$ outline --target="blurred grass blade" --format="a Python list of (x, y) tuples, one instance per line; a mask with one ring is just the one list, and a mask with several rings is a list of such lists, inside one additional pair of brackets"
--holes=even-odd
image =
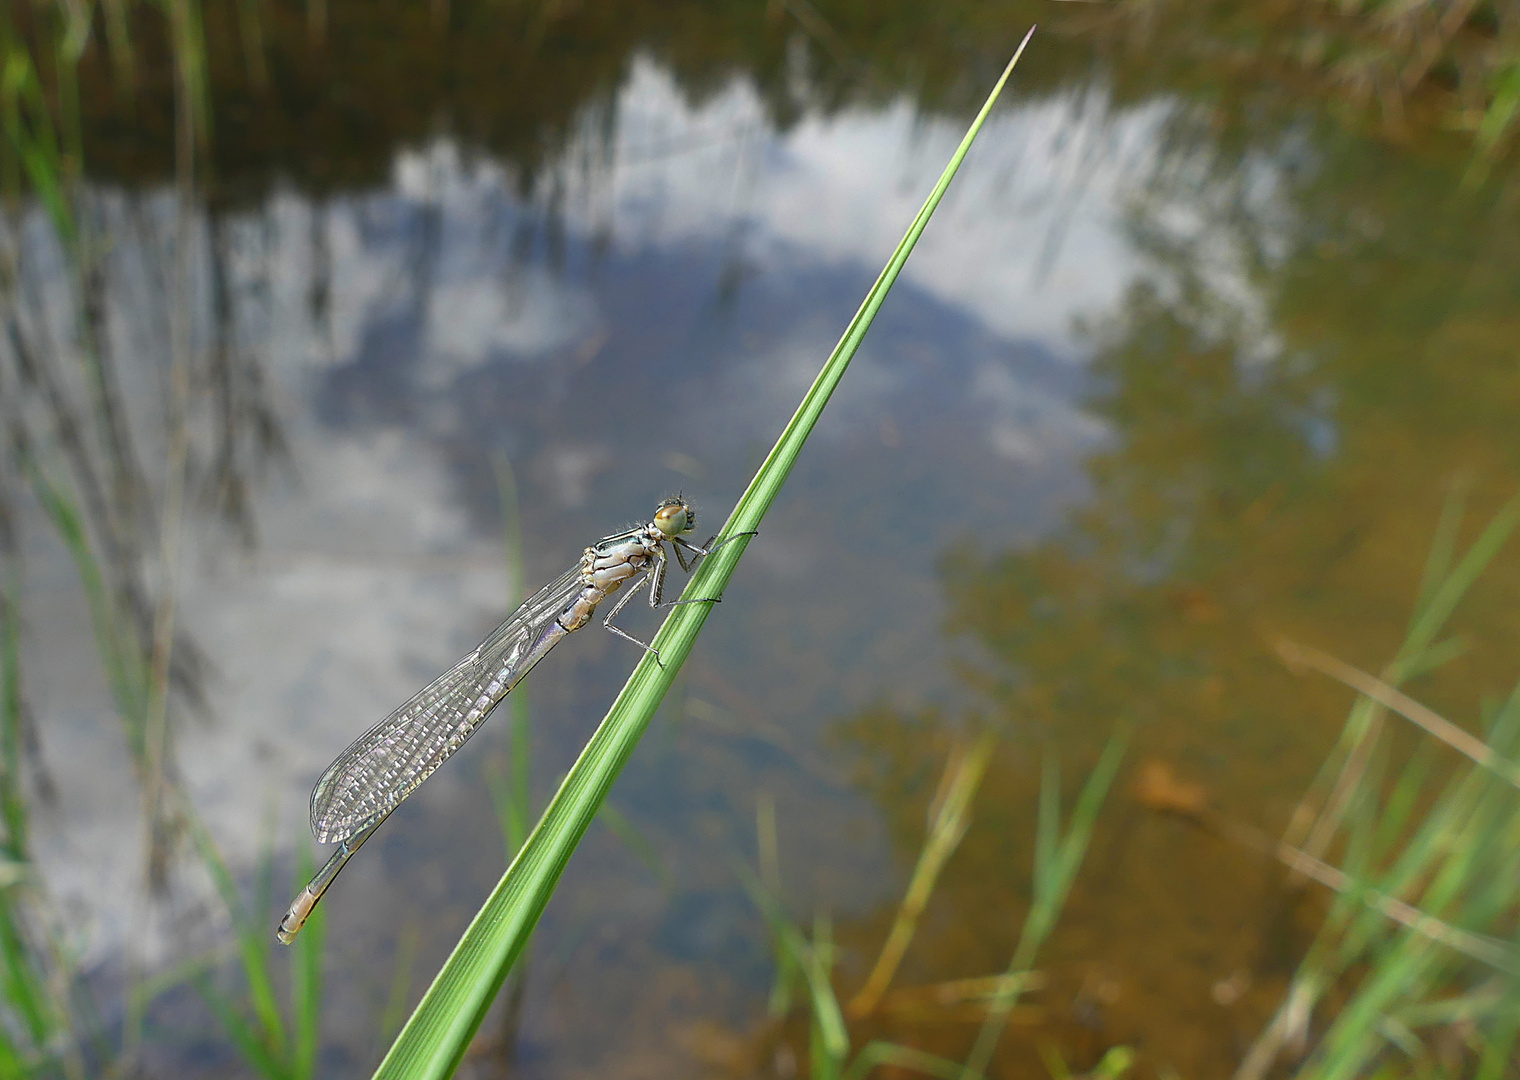
[[(244, 976), (261, 1034), (260, 1045), (266, 1044), (275, 1059), (283, 1058), (287, 1041), (285, 1026), (279, 1006), (269, 965), (269, 942), (263, 923), (249, 918), (244, 911), (234, 878), (205, 826), (192, 815), (187, 815), (190, 835), (231, 917)], [(234, 1029), (229, 1029), (241, 1046), (243, 1041)]]
[(1473, 583), (1486, 568), (1520, 522), (1520, 494), (1507, 502), (1484, 529), (1455, 567), (1431, 593), (1429, 601), (1422, 607), (1413, 622), (1407, 639), (1385, 680), (1395, 686), (1406, 677), (1404, 668), (1429, 647), (1439, 631)]
[(1488, 1034), (1476, 1074), (1476, 1080), (1499, 1080), (1506, 1074), (1513, 1060), (1511, 1056), (1520, 1032), (1520, 979), (1511, 983), (1503, 998), (1495, 1007), (1496, 1022)]
[(1480, 123), (1476, 139), (1479, 155), (1491, 156), (1514, 125), (1516, 116), (1520, 114), (1520, 61), (1515, 61), (1502, 68), (1494, 80), (1494, 92), (1493, 97)]
[(28, 822), (22, 775), (23, 710), (21, 684), (20, 650), (19, 575), (8, 570), (0, 584), (0, 819), (4, 825), (3, 848), (5, 856), (12, 861), (25, 864), (28, 857)]
[(1411, 615), (1411, 627), (1449, 572), (1456, 548), (1457, 539), (1470, 485), (1464, 478), (1459, 477), (1452, 482), (1444, 501), (1423, 572), (1417, 600)]
[(1491, 771), (1513, 785), (1520, 786), (1520, 766), (1499, 756), (1484, 742), (1425, 706), (1373, 676), (1317, 649), (1287, 641), (1279, 643), (1278, 652), (1290, 666), (1307, 666), (1319, 671), (1396, 713), (1480, 766)]
[(409, 923), (402, 931), (397, 944), (391, 983), (386, 1003), (379, 1022), (380, 1042), (376, 1043), (377, 1048), (392, 1040), (400, 1029), (405, 1018), (406, 1001), (410, 994), (413, 975), (413, 967), (421, 938), (421, 932), (416, 924)]
[[(1122, 761), (1129, 738), (1128, 727), (1122, 725), (1109, 739), (1080, 793), (1064, 838), (1060, 834), (1059, 807), (1059, 772), (1052, 757), (1047, 758), (1041, 792), (1031, 905), (1015, 951), (1005, 973), (1011, 977), (1030, 969), (1039, 950), (1053, 930), (1087, 850), (1095, 822)], [(978, 1080), (983, 1076), (1024, 983), (1010, 980), (1009, 989), (996, 995), (961, 1074), (962, 1080)]]
[(832, 967), (834, 951), (831, 921), (821, 913), (815, 916), (813, 939), (807, 954), (804, 970), (812, 1003), (811, 1013), (826, 1061), (821, 1063), (831, 1075), (837, 1075), (849, 1051), (850, 1041), (842, 1011), (832, 986)]
[(266, 1046), (257, 1028), (242, 1016), (232, 1002), (213, 985), (209, 976), (200, 974), (194, 982), (198, 993), (246, 1060), (265, 1077), (283, 1078), (288, 1075), (279, 1057)]
[[(1391, 1045), (1416, 1056), (1416, 1068), (1434, 1050), (1421, 1029), (1442, 1024), (1469, 1026), (1475, 1034), (1476, 1075), (1491, 1080), (1510, 1073), (1519, 970), (1513, 940), (1516, 899), (1513, 853), (1520, 828), (1512, 766), (1520, 736), (1520, 687), (1504, 703), (1484, 709), (1487, 742), (1445, 731), (1444, 722), (1391, 687), (1453, 650), (1432, 643), (1441, 626), (1516, 526), (1518, 498), (1505, 505), (1462, 557), (1453, 563), (1459, 504), (1443, 515), (1410, 634), (1380, 679), (1332, 664), (1310, 664), (1367, 691), (1351, 708), (1337, 750), (1310, 793), (1324, 807), (1314, 828), (1326, 850), (1339, 851), (1343, 869), (1325, 865), (1315, 877), (1340, 891), (1277, 1016), (1258, 1038), (1235, 1075), (1241, 1080), (1259, 1080), (1289, 1048), (1301, 1060), (1311, 1035), (1316, 1041), (1300, 1074), (1324, 1080), (1350, 1080), (1372, 1073)], [(1436, 791), (1428, 791), (1434, 743), (1424, 743), (1404, 762), (1392, 757), (1399, 743), (1374, 720), (1384, 707), (1402, 713), (1447, 744), (1457, 745), (1478, 767), (1461, 763)], [(1322, 1035), (1312, 1022), (1333, 999)], [(1466, 996), (1451, 995), (1475, 978), (1483, 980)], [(1353, 987), (1348, 997), (1332, 997), (1343, 984)], [(1496, 969), (1486, 973), (1471, 960)]]
[[(531, 750), (530, 685), (524, 681), (506, 700), (509, 723), (509, 752), (508, 771), (500, 785), (493, 785), (493, 792), (507, 845), (509, 861), (519, 851), (528, 834), (532, 809), (530, 756)], [(508, 460), (499, 454), (493, 462), (502, 513), (505, 563), (508, 574), (506, 595), (513, 604), (528, 593), (523, 561), (522, 515), (515, 475)]]
[(52, 221), (56, 233), (67, 247), (76, 239), (75, 221), (64, 190), (64, 167), (56, 133), (43, 89), (29, 54), (13, 43), (0, 58), (0, 122), (28, 180)]
[(819, 944), (820, 934), (815, 930), (815, 940), (812, 944), (786, 914), (778, 899), (768, 892), (746, 865), (736, 863), (736, 874), (767, 922), (778, 947), (778, 980), (784, 975), (799, 975), (807, 987), (818, 1046), (827, 1064), (840, 1062), (849, 1049), (849, 1037), (842, 1010), (833, 991), (826, 954), (833, 950), (829, 940)]
[(42, 1046), (48, 1042), (56, 1027), (43, 974), (36, 967), (22, 931), (9, 904), (0, 905), (0, 997), (8, 1006), (16, 1025), (23, 1029), (33, 1045)]
[(611, 802), (603, 803), (598, 815), (599, 819), (635, 857), (639, 862), (655, 876), (662, 888), (669, 889), (671, 882), (671, 876), (655, 845)]
[[(380, 1078), (447, 1077), (457, 1067), (486, 1012), (526, 942), (569, 859), (677, 675), (713, 604), (691, 603), (675, 606), (653, 641), (664, 665), (645, 654), (567, 777), (528, 840), (466, 932), (374, 1075)], [(706, 558), (682, 595), (686, 599), (720, 596), (750, 538), (739, 534), (757, 530), (882, 303), (983, 124), (1028, 41), (1026, 36), (888, 263), (804, 399), (735, 508), (719, 536), (736, 538)]]
[(146, 675), (140, 658), (140, 650), (129, 625), (115, 612), (102, 567), (95, 554), (76, 501), (46, 474), (40, 464), (29, 456), (24, 456), (22, 464), (38, 502), (69, 550), (89, 607), (97, 651), (104, 667), (118, 713), (127, 729), (129, 743), (136, 759), (140, 764), (142, 751), (141, 719), (146, 702)]
[(866, 982), (849, 1003), (848, 1012), (854, 1018), (866, 1017), (874, 1011), (890, 983), (907, 950), (942, 869), (959, 844), (969, 825), (970, 804), (976, 793), (996, 742), (995, 737), (989, 733), (984, 735), (968, 750), (958, 749), (947, 763), (945, 772), (944, 797), (934, 809), (927, 836), (908, 887), (886, 941)]
[[(294, 1040), (291, 1075), (300, 1080), (308, 1080), (316, 1075), (316, 1063), (320, 1042), (320, 1024), (322, 1000), (322, 964), (325, 922), (325, 914), (319, 905), (308, 919), (295, 945), (291, 958), (291, 1004), (293, 1016)], [(307, 848), (298, 863), (296, 889), (311, 878), (316, 868)], [(254, 931), (267, 944), (267, 935), (261, 927)]]
[(961, 1066), (957, 1063), (925, 1052), (895, 1043), (877, 1040), (867, 1044), (860, 1052), (844, 1074), (845, 1080), (862, 1080), (879, 1066), (891, 1066), (900, 1071), (908, 1071), (949, 1080), (954, 1080), (959, 1075)]

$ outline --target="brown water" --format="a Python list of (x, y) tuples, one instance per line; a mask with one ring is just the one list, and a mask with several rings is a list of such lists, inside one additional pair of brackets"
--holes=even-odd
[[(1288, 637), (1377, 670), (1401, 641), (1440, 509), (1454, 488), (1468, 493), (1464, 541), (1520, 486), (1518, 204), (1507, 176), (1464, 191), (1465, 149), (1455, 136), (1363, 130), (1313, 94), (1250, 70), (1199, 73), (1182, 27), (1131, 48), (1121, 27), (1072, 19), (1037, 39), (705, 634), (675, 694), (611, 797), (656, 853), (593, 829), (537, 936), (516, 1044), (502, 1053), (488, 1020), (477, 1075), (661, 1076), (766, 1073), (806, 1036), (766, 1026), (769, 945), (730, 861), (754, 859), (756, 803), (775, 800), (788, 907), (836, 918), (843, 994), (865, 977), (922, 839), (925, 811), (955, 732), (991, 720), (1006, 734), (898, 985), (983, 976), (1006, 966), (1027, 902), (1041, 757), (1058, 749), (1071, 795), (1117, 722), (1133, 727), (1132, 747), (1073, 895), (998, 1060), (1004, 1076), (1043, 1075), (1042, 1046), (1083, 1070), (1119, 1043), (1139, 1051), (1141, 1075), (1226, 1076), (1275, 1007), (1322, 900), (1284, 892), (1279, 870), (1131, 795), (1137, 763), (1161, 761), (1227, 815), (1276, 834), (1338, 731), (1349, 693), (1284, 669), (1272, 646)], [(282, 433), (287, 463), (260, 471), (268, 442), (246, 441), (251, 545), (201, 514), (184, 583), (184, 622), (211, 662), (212, 727), (184, 729), (178, 750), (195, 800), (250, 880), (271, 815), (282, 853), (304, 839), (305, 791), (337, 750), (494, 626), (521, 594), (677, 488), (716, 526), (781, 426), (958, 139), (966, 117), (1035, 13), (1012, 5), (904, 6), (444, 4), (401, 7), (256, 5), (262, 53), (229, 7), (206, 12), (213, 129), (199, 274), (229, 283), (219, 307), (206, 284), (197, 334), (236, 342), (237, 402)], [(500, 718), (399, 813), (328, 895), (330, 970), (322, 1075), (366, 1075), (397, 958), (415, 945), (413, 1002), (503, 867), (485, 776), (506, 759)], [(117, 964), (131, 920), (108, 896), (137, 885), (137, 835), (107, 808), (135, 799), (100, 721), (100, 685), (68, 674), (93, 656), (66, 565), (37, 529), (32, 658), (63, 807), (51, 830), (53, 880), (100, 928), (91, 947), (103, 972)], [(144, 32), (141, 88), (129, 112), (96, 62), (84, 82), (86, 167), (117, 250), (110, 277), (123, 380), (151, 467), (163, 326), (146, 313), (172, 222), (169, 66)], [(635, 657), (610, 635), (586, 632), (532, 676), (535, 793), (541, 803), (607, 706)], [(1514, 679), (1520, 560), (1503, 554), (1455, 620), (1472, 647), (1411, 692), (1464, 723)], [(227, 1045), (179, 1036), (206, 1018), (176, 999), (154, 1051), (165, 1073), (225, 1074)], [(952, 1056), (964, 1054), (976, 1024), (933, 1012), (859, 1028)], [(496, 467), (506, 461), (519, 481), (526, 582), (508, 580)], [(208, 945), (221, 933), (208, 915), (189, 937)]]

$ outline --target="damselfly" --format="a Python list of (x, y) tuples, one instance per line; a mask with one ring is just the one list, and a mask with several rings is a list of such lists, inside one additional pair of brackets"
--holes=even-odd
[[(324, 772), (310, 796), (310, 825), (318, 843), (338, 842), (339, 848), (299, 894), (279, 924), (277, 938), (289, 945), (339, 871), (395, 808), (471, 737), (498, 703), (562, 638), (588, 624), (600, 602), (641, 573), (648, 577), (650, 606), (661, 607), (667, 563), (667, 541), (685, 573), (694, 570), (698, 559), (716, 549), (711, 539), (706, 547), (694, 546), (683, 537), (697, 525), (694, 510), (679, 496), (661, 501), (651, 522), (601, 540), (586, 549), (577, 565), (524, 602), (517, 611), (458, 663), (353, 742)], [(606, 628), (659, 657), (657, 652), (611, 623), (637, 591), (631, 587), (602, 621)], [(703, 598), (679, 603), (716, 602), (716, 598)]]

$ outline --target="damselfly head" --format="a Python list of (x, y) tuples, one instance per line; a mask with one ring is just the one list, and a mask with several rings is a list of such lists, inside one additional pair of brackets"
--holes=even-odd
[(664, 500), (659, 506), (655, 514), (653, 524), (667, 539), (693, 530), (697, 524), (694, 509), (681, 497), (672, 497)]

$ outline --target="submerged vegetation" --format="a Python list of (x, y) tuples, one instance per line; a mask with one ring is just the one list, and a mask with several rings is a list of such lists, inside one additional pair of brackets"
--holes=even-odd
[[(1515, 835), (1520, 826), (1520, 687), (1468, 700), (1475, 724), (1452, 724), (1396, 687), (1423, 685), (1470, 644), (1450, 625), (1461, 607), (1480, 602), (1495, 570), (1511, 566), (1520, 499), (1513, 499), (1461, 550), (1462, 496), (1456, 494), (1441, 519), (1406, 637), (1377, 678), (1310, 648), (1284, 641), (1279, 650), (1292, 669), (1324, 673), (1358, 693), (1337, 740), (1289, 812), (1282, 839), (1250, 823), (1273, 800), (1198, 783), (1203, 755), (1167, 743), (1167, 727), (1150, 718), (1136, 738), (1146, 758), (1131, 778), (1132, 805), (1095, 833), (1089, 867), (1063, 913), (1049, 963), (1036, 972), (1038, 1009), (1009, 1034), (1001, 1061), (1007, 1076), (1044, 1068), (1053, 1049), (1076, 1069), (1093, 1068), (1114, 1046), (1131, 1046), (1142, 1074), (1189, 1075), (1229, 1068), (1238, 1080), (1285, 1074), (1306, 1077), (1511, 1075), (1517, 1030), (1513, 1005), (1520, 990), (1520, 894), (1515, 877)], [(959, 861), (940, 879), (938, 931), (924, 945), (919, 977), (951, 986), (1007, 929), (1007, 907), (1021, 904), (1022, 885), (1007, 874), (1007, 798), (977, 808), (994, 822), (966, 832)], [(846, 733), (861, 752), (861, 778), (893, 812), (900, 846), (911, 846), (926, 789), (920, 758), (899, 750), (922, 745), (924, 719), (882, 710), (860, 716)], [(928, 996), (910, 1016), (877, 1032), (956, 1059), (967, 1043), (958, 1000)], [(1028, 714), (1065, 676), (1030, 666), (1017, 689), (992, 692), (1011, 722)], [(1027, 765), (1007, 751), (990, 761), (989, 780), (999, 790), (1028, 791)], [(1190, 935), (1170, 923), (1212, 920), (1231, 928), (1227, 935)], [(1040, 618), (988, 604), (1020, 628)], [(991, 576), (999, 588), (1020, 587), (1019, 576), (1002, 569)], [(1311, 683), (1284, 679), (1306, 709)], [(880, 923), (841, 932), (851, 945)], [(948, 802), (942, 782), (930, 803), (931, 815)], [(1024, 651), (998, 642), (1002, 657), (1017, 663)], [(1045, 590), (1052, 620), (1059, 599), (1073, 594)], [(1131, 716), (1152, 703), (1142, 696), (1132, 703)], [(1207, 1023), (1209, 1040), (1188, 1039)], [(1421, 729), (1412, 739), (1400, 715)]]
[[(821, 1080), (864, 1077), (880, 1066), (951, 1080), (974, 1080), (986, 1074), (1009, 1018), (1024, 993), (1043, 984), (1032, 965), (1053, 931), (1085, 855), (1093, 828), (1123, 757), (1125, 738), (1112, 737), (1082, 789), (1064, 833), (1060, 819), (1060, 768), (1048, 758), (1040, 792), (1031, 893), (1019, 937), (1004, 972), (888, 991), (941, 872), (969, 826), (969, 810), (997, 740), (985, 734), (971, 745), (954, 747), (929, 814), (927, 833), (914, 874), (868, 979), (842, 1009), (835, 990), (836, 948), (829, 919), (819, 916), (809, 936), (791, 921), (780, 898), (779, 843), (772, 804), (762, 800), (758, 821), (760, 877), (740, 866), (745, 886), (763, 913), (772, 937), (775, 956), (775, 980), (768, 1008), (774, 1027), (760, 1041), (777, 1061), (799, 1060), (786, 1039), (786, 1023), (797, 1010), (806, 1017), (805, 1045), (809, 1076)], [(855, 1050), (851, 1029), (890, 1022), (894, 1013), (918, 1020), (956, 1009), (967, 1020), (966, 1009), (981, 1025), (963, 1063), (903, 1042), (875, 1037)], [(1129, 1052), (1119, 1047), (1109, 1049), (1095, 1071), (1113, 1080), (1128, 1068)]]

